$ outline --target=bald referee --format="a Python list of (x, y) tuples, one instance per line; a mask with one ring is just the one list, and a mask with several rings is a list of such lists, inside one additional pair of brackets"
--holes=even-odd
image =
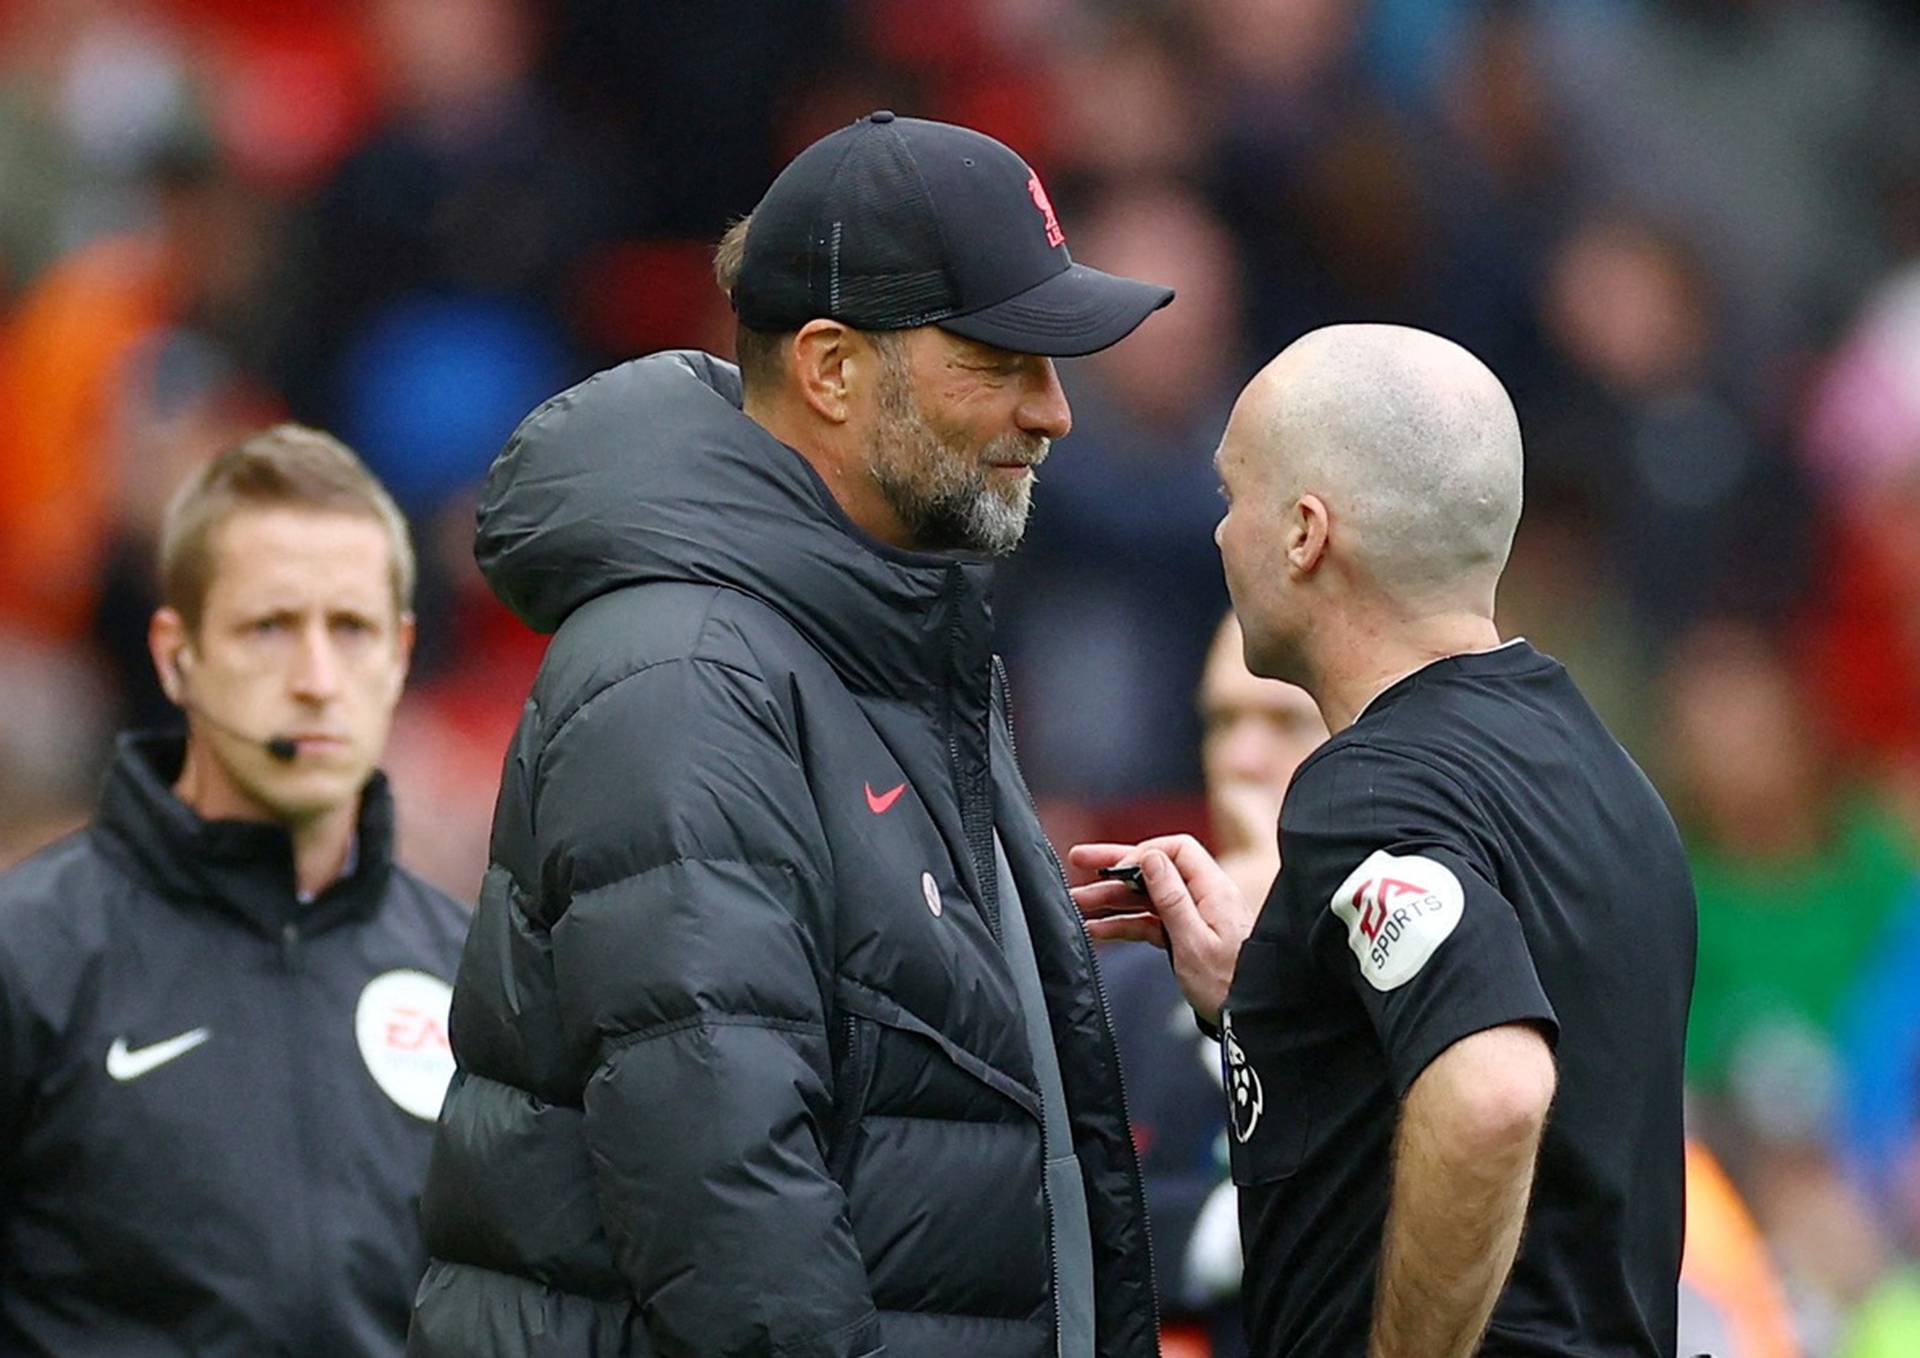
[(1660, 799), (1555, 661), (1495, 630), (1494, 596), (1521, 509), (1522, 454), (1517, 418), (1497, 378), (1462, 348), (1428, 333), (1388, 326), (1338, 326), (1304, 336), (1259, 373), (1237, 402), (1216, 459), (1230, 507), (1216, 534), (1252, 671), (1306, 687), (1334, 734), (1295, 774), (1280, 819), (1282, 870), (1262, 907), (1248, 901), (1192, 838), (1074, 849), (1082, 869), (1139, 862), (1151, 904), (1113, 880), (1076, 892), (1096, 936), (1170, 944), (1176, 972), (1198, 1015), (1220, 1026), (1246, 1267), (1244, 1294), (1252, 1352), (1277, 1358), (1449, 1358), (1465, 1355), (1673, 1356), (1683, 1220), (1682, 1049), (1694, 958), (1694, 900), (1677, 833)]

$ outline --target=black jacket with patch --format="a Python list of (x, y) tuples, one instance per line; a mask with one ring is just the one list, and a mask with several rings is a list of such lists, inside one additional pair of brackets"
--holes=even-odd
[(443, 1007), (469, 912), (391, 863), (391, 802), (378, 775), (364, 794), (354, 871), (305, 906), (296, 902), (290, 840), (276, 825), (202, 821), (169, 790), (183, 751), (178, 739), (123, 737), (95, 821), (0, 876), (0, 1355), (371, 1358), (402, 1353), (410, 1299), (427, 1262), (417, 1216), (433, 1121), (449, 1072)]
[(985, 563), (893, 550), (859, 533), (806, 462), (742, 414), (735, 370), (703, 355), (669, 353), (623, 365), (553, 399), (526, 420), (494, 467), (480, 509), (479, 561), (498, 595), (554, 639), (507, 760), (483, 897), (456, 985), (452, 1032), (459, 1068), (435, 1148), (424, 1212), (435, 1261), (421, 1289), (410, 1352), (422, 1358), (539, 1355), (958, 1355), (1035, 1358), (1054, 1352), (1040, 1101), (1000, 929), (992, 848), (997, 827), (1032, 926), (1094, 1238), (1098, 1354), (1145, 1358), (1157, 1350), (1146, 1224), (1111, 1030), (1088, 942), (1016, 767), (990, 635)]

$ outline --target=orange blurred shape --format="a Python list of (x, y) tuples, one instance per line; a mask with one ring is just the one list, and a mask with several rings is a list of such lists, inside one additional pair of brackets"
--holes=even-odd
[(127, 361), (138, 342), (167, 322), (172, 293), (164, 253), (149, 242), (112, 237), (85, 247), (51, 267), (24, 296), (0, 340), (0, 619), (46, 637), (72, 637), (87, 626), (93, 608), (100, 560), (108, 536), (117, 475), (113, 450), (114, 422)]
[(1800, 1358), (1784, 1293), (1755, 1222), (1733, 1186), (1710, 1152), (1691, 1140), (1686, 1147), (1686, 1237), (1682, 1269), (1682, 1282), (1717, 1311), (1743, 1358)]
[(1212, 1348), (1206, 1332), (1198, 1326), (1169, 1324), (1162, 1329), (1160, 1352), (1163, 1358), (1211, 1358)]

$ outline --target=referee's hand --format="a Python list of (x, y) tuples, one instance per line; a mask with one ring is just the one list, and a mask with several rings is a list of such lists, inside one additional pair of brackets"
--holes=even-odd
[(1142, 868), (1145, 895), (1121, 880), (1101, 880), (1073, 889), (1074, 899), (1094, 939), (1149, 942), (1170, 952), (1174, 973), (1189, 1004), (1206, 1023), (1217, 1025), (1240, 949), (1258, 913), (1235, 883), (1196, 839), (1185, 834), (1156, 837), (1136, 845), (1082, 844), (1069, 849), (1069, 861), (1084, 873), (1134, 863)]

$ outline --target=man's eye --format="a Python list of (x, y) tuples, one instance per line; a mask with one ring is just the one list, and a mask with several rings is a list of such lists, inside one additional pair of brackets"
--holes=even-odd
[(286, 625), (285, 620), (277, 617), (259, 619), (252, 623), (249, 630), (256, 634), (270, 634), (284, 630)]

